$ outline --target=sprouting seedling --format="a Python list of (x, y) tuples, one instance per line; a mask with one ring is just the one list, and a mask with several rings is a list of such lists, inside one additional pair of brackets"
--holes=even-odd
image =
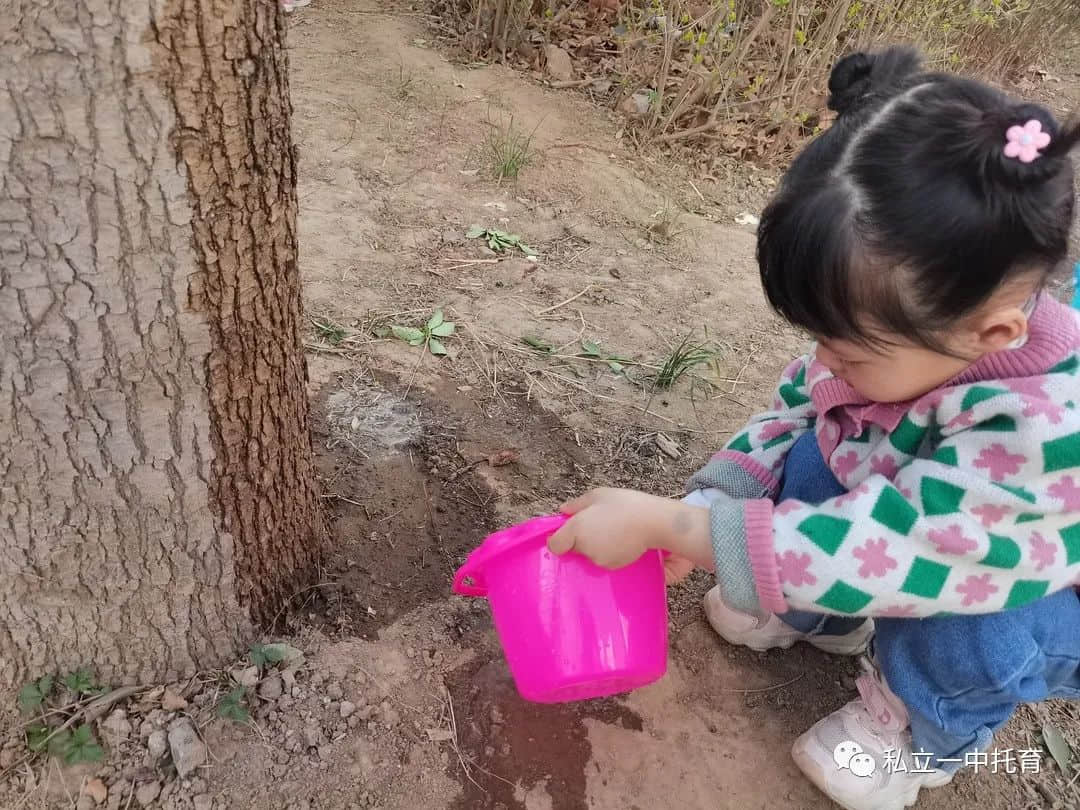
[(664, 390), (670, 389), (684, 375), (698, 366), (708, 363), (714, 363), (719, 355), (717, 351), (705, 346), (692, 344), (688, 335), (666, 358), (654, 378), (654, 383), (657, 388)]
[(240, 686), (233, 689), (221, 699), (217, 707), (218, 716), (237, 723), (246, 724), (250, 719), (250, 715), (246, 706), (246, 689)]
[(312, 323), (319, 337), (325, 340), (332, 345), (336, 346), (342, 342), (347, 335), (347, 330), (342, 326), (329, 319), (316, 319), (312, 318)]
[(54, 681), (52, 675), (47, 675), (25, 685), (18, 693), (17, 700), (20, 710), (25, 714), (34, 714), (41, 708), (52, 690)]
[(603, 352), (599, 344), (590, 340), (582, 340), (579, 356), (602, 361), (616, 374), (622, 373), (625, 369), (625, 364), (634, 362), (632, 360)]
[(257, 667), (261, 673), (269, 665), (273, 665), (285, 660), (286, 654), (284, 650), (278, 645), (272, 645), (252, 644), (249, 650), (249, 657), (253, 666)]
[(467, 238), (472, 239), (483, 238), (487, 243), (489, 248), (496, 253), (503, 253), (515, 248), (519, 249), (526, 257), (536, 259), (537, 253), (521, 241), (520, 236), (495, 229), (489, 229), (473, 224), (466, 233)]
[(412, 346), (425, 346), (432, 355), (440, 356), (449, 354), (442, 339), (452, 336), (457, 328), (453, 322), (445, 321), (442, 308), (435, 310), (423, 328), (419, 328), (395, 325), (391, 329), (394, 336)]
[(90, 670), (84, 668), (80, 668), (64, 676), (61, 681), (66, 688), (71, 692), (77, 695), (91, 695), (100, 693), (105, 690), (97, 684)]
[(48, 741), (48, 752), (68, 765), (99, 762), (104, 758), (104, 751), (93, 736), (92, 729), (89, 724), (84, 724), (69, 732), (65, 729), (58, 730)]

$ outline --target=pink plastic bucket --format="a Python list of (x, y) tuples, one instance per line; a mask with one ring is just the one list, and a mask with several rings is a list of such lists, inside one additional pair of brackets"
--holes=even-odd
[(495, 626), (519, 693), (527, 700), (545, 704), (591, 699), (630, 691), (660, 679), (667, 670), (667, 601), (661, 553), (652, 550), (630, 565), (614, 571), (600, 568), (581, 555), (572, 552), (560, 557), (548, 551), (546, 541), (567, 519), (564, 515), (538, 518), (490, 535), (456, 573), (452, 589), (460, 595), (488, 597)]

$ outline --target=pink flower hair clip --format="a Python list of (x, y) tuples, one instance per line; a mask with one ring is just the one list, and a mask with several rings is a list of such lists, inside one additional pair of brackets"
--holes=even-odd
[(1004, 153), (1006, 157), (1018, 159), (1023, 163), (1030, 163), (1040, 157), (1040, 150), (1044, 149), (1050, 144), (1051, 138), (1049, 134), (1042, 131), (1042, 122), (1032, 119), (1022, 126), (1016, 125), (1009, 127), (1006, 133), (1007, 142), (1004, 148)]

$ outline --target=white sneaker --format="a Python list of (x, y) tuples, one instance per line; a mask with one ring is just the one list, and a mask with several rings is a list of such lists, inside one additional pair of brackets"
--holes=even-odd
[(874, 630), (872, 620), (868, 620), (847, 634), (841, 636), (808, 634), (795, 629), (786, 624), (774, 614), (754, 615), (735, 610), (723, 602), (720, 586), (715, 586), (704, 597), (704, 609), (709, 622), (715, 631), (728, 642), (760, 652), (775, 648), (786, 649), (800, 641), (804, 641), (826, 652), (838, 655), (854, 656), (865, 652)]
[(795, 763), (819, 789), (846, 810), (903, 810), (915, 803), (921, 789), (939, 787), (951, 781), (953, 774), (930, 767), (930, 754), (913, 755), (908, 713), (903, 703), (890, 689), (874, 666), (864, 659), (865, 673), (856, 680), (860, 697), (820, 721), (795, 741), (792, 752)]

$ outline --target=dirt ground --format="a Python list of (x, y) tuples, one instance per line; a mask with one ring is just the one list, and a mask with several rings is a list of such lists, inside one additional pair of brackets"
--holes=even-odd
[[(667, 807), (808, 810), (832, 807), (798, 772), (788, 756), (792, 740), (814, 722), (854, 696), (855, 663), (806, 648), (764, 655), (724, 645), (706, 625), (699, 602), (710, 582), (699, 574), (670, 592), (670, 672), (661, 682), (618, 699), (553, 707), (524, 703), (514, 692), (484, 601), (450, 596), (451, 574), (489, 531), (550, 510), (591, 485), (621, 485), (675, 496), (689, 474), (767, 399), (780, 369), (803, 348), (803, 339), (767, 310), (756, 276), (753, 227), (736, 219), (759, 210), (776, 181), (770, 174), (705, 154), (692, 166), (648, 158), (625, 147), (621, 122), (580, 93), (548, 89), (504, 67), (465, 65), (433, 43), (430, 26), (415, 12), (383, 9), (371, 0), (317, 0), (289, 17), (295, 137), (300, 158), (300, 228), (316, 450), (335, 541), (320, 581), (274, 631), (307, 655), (303, 667), (263, 688), (250, 726), (213, 718), (221, 687), (206, 679), (176, 686), (198, 715), (210, 759), (198, 775), (181, 780), (146, 754), (147, 737), (177, 717), (147, 702), (127, 708), (131, 734), (106, 741), (113, 764), (99, 768), (110, 808), (329, 810), (660, 810)], [(924, 794), (920, 809), (1080, 808), (1080, 790), (1045, 757), (1042, 775), (963, 774), (950, 786)], [(45, 806), (47, 794), (63, 806), (94, 807), (77, 795), (92, 769), (65, 779), (50, 769), (18, 772), (0, 791), (0, 808)], [(1042, 724), (1051, 722), (1080, 744), (1080, 711), (1062, 702), (1023, 708), (999, 738), (998, 748), (1038, 748)], [(490, 180), (490, 147), (510, 127), (532, 136), (533, 159), (516, 182)], [(665, 356), (686, 338), (715, 347), (715, 359), (659, 392), (651, 382)], [(391, 326), (421, 327), (437, 307), (457, 326), (442, 358), (383, 334)], [(534, 262), (515, 249), (499, 256), (465, 235), (472, 224), (515, 233), (539, 255)]]

